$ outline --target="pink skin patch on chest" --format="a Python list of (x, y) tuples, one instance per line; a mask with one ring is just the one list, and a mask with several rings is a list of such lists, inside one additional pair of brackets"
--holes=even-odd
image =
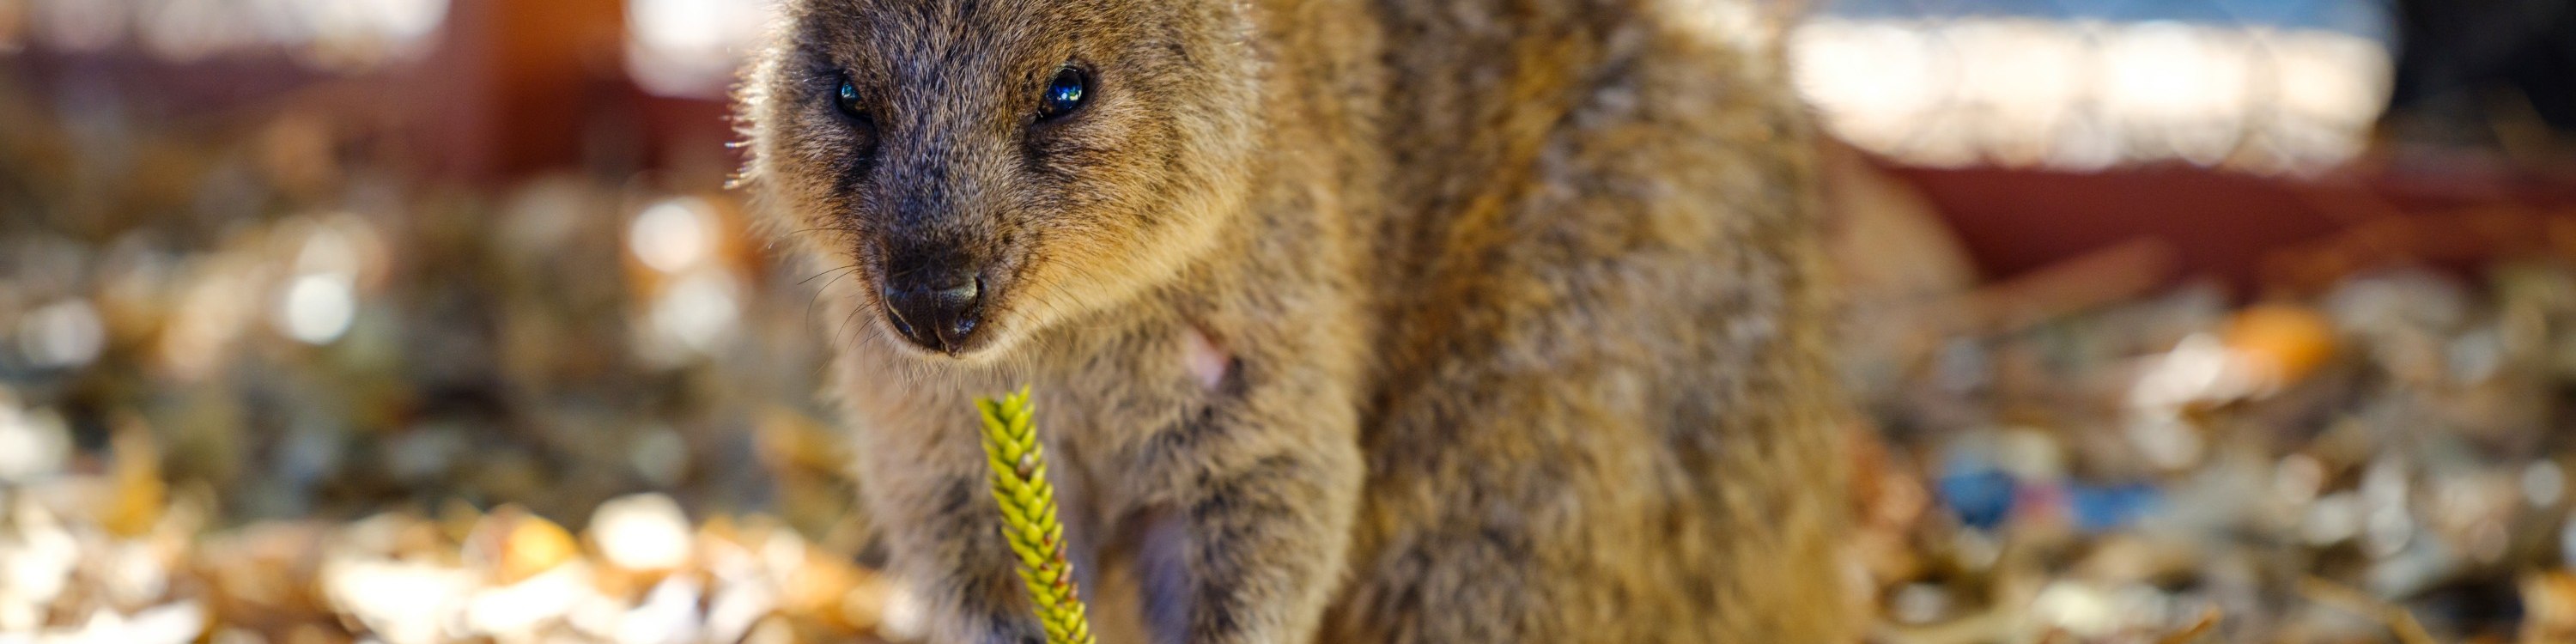
[(1210, 391), (1217, 389), (1227, 374), (1232, 357), (1198, 329), (1193, 327), (1186, 330), (1183, 338), (1184, 350), (1184, 366), (1203, 388)]

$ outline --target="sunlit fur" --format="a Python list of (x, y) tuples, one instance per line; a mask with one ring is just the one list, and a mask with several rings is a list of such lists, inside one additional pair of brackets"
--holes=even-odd
[[(1075, 561), (1104, 642), (1837, 642), (1855, 633), (1837, 557), (1842, 477), (1827, 429), (1840, 409), (1824, 368), (1805, 124), (1770, 56), (1686, 29), (1666, 11), (1730, 0), (788, 0), (788, 19), (742, 90), (740, 115), (753, 156), (744, 177), (778, 238), (812, 261), (836, 355), (832, 397), (846, 406), (862, 496), (898, 575), (921, 597), (934, 642), (1038, 642), (985, 490), (971, 398), (1032, 384)], [(993, 263), (985, 325), (957, 356), (922, 351), (895, 336), (875, 300), (890, 239), (937, 239), (964, 245)], [(1040, 125), (1033, 119), (1046, 82), (1068, 60), (1093, 70), (1093, 96), (1078, 112)], [(878, 125), (873, 142), (833, 105), (842, 76), (856, 80)]]

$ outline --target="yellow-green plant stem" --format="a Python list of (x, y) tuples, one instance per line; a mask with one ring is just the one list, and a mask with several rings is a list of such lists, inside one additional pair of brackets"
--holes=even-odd
[(1002, 531), (1019, 562), (1018, 570), (1051, 644), (1094, 644), (1063, 541), (1063, 532), (1052, 487), (1048, 481), (1044, 451), (1037, 439), (1028, 387), (996, 401), (989, 398), (977, 399), (983, 426), (983, 444), (991, 471), (991, 488), (1004, 519)]

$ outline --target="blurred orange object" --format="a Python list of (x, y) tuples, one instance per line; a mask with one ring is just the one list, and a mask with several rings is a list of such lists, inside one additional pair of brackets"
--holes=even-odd
[(2562, 569), (2524, 577), (2519, 583), (2522, 601), (2528, 617), (2522, 627), (2521, 641), (2527, 643), (2564, 642), (2576, 637), (2576, 575)]
[(168, 504), (168, 486), (161, 476), (161, 451), (150, 430), (138, 420), (126, 419), (113, 434), (110, 474), (113, 482), (112, 498), (100, 523), (109, 533), (121, 537), (137, 537), (147, 534), (159, 521)]
[(520, 516), (508, 533), (502, 553), (499, 572), (502, 584), (517, 583), (573, 560), (578, 555), (578, 546), (570, 533), (558, 524), (532, 514), (525, 514)]
[(2256, 382), (2271, 386), (2281, 386), (2296, 382), (2310, 374), (2332, 357), (2336, 349), (2336, 334), (2330, 322), (2313, 309), (2297, 305), (2266, 304), (2249, 307), (2234, 315), (2223, 332), (2223, 343), (2235, 354), (2242, 357)]

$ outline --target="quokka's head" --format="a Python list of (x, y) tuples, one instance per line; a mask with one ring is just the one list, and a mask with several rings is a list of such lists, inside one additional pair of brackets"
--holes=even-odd
[(1241, 208), (1261, 114), (1258, 69), (1246, 15), (1235, 0), (787, 0), (787, 19), (743, 87), (740, 108), (753, 151), (745, 176), (781, 231), (850, 274), (871, 327), (923, 355), (971, 359), (1000, 353), (1034, 331), (1087, 311), (1118, 304), (1184, 270)]

